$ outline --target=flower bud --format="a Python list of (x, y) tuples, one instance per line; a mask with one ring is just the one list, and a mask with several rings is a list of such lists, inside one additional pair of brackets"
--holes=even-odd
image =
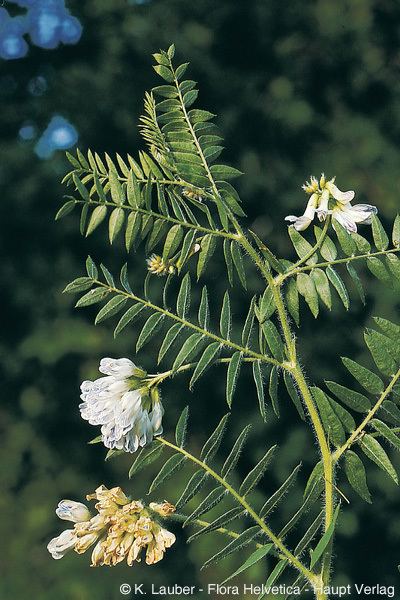
[(65, 499), (60, 501), (56, 510), (56, 513), (59, 518), (63, 520), (71, 521), (75, 523), (82, 522), (90, 520), (91, 516), (89, 509), (83, 503), (77, 502), (70, 500)]

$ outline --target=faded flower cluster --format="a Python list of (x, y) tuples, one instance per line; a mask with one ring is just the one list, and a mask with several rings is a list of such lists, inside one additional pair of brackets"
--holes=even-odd
[(323, 173), (319, 181), (314, 176), (302, 186), (304, 191), (311, 196), (310, 197), (304, 214), (298, 217), (293, 215), (286, 216), (285, 220), (292, 224), (297, 231), (305, 230), (311, 223), (316, 215), (320, 221), (324, 221), (329, 215), (341, 225), (350, 233), (357, 232), (357, 224), (370, 224), (372, 216), (377, 213), (377, 207), (366, 204), (358, 204), (353, 206), (351, 202), (355, 196), (355, 192), (351, 190), (343, 192), (335, 185), (335, 177), (327, 181)]
[(101, 437), (104, 444), (107, 448), (133, 453), (139, 448), (151, 443), (154, 437), (162, 434), (162, 419), (164, 412), (157, 387), (149, 387), (146, 378), (146, 372), (139, 368), (130, 360), (126, 358), (115, 359), (103, 358), (100, 363), (99, 371), (106, 375), (93, 381), (84, 381), (81, 386), (81, 396), (82, 402), (79, 406), (82, 418), (86, 420), (93, 425), (101, 426)]
[(154, 564), (162, 559), (166, 550), (174, 544), (175, 536), (159, 524), (155, 518), (155, 513), (163, 517), (169, 516), (175, 511), (175, 507), (167, 502), (161, 504), (151, 503), (147, 509), (140, 501), (131, 501), (119, 487), (108, 489), (102, 484), (93, 494), (87, 495), (87, 500), (97, 500), (95, 507), (97, 514), (93, 515), (85, 504), (68, 500), (61, 500), (56, 511), (58, 518), (75, 523), (73, 529), (67, 529), (49, 542), (47, 548), (54, 559), (61, 559), (68, 551), (73, 550), (80, 555), (94, 545), (91, 557), (91, 566), (114, 565), (125, 560), (129, 566), (141, 560), (140, 554), (145, 551), (145, 564)]

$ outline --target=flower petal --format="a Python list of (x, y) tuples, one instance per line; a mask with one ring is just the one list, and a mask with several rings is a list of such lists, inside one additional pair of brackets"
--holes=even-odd
[(342, 203), (347, 203), (352, 201), (355, 195), (355, 191), (351, 190), (343, 192), (331, 181), (326, 183), (326, 187), (334, 199)]

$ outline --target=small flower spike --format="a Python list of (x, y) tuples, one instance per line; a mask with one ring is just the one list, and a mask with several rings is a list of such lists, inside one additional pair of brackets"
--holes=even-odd
[(139, 501), (131, 501), (124, 493), (120, 487), (109, 489), (102, 485), (96, 489), (94, 493), (87, 496), (87, 500), (96, 500), (95, 508), (98, 513), (91, 517), (90, 511), (84, 504), (68, 500), (63, 500), (59, 503), (56, 513), (60, 518), (75, 521), (74, 528), (63, 531), (60, 535), (49, 542), (47, 548), (54, 559), (61, 559), (68, 551), (73, 550), (79, 554), (86, 552), (90, 547), (94, 546), (91, 558), (91, 566), (99, 566), (104, 565), (113, 566), (125, 560), (130, 567), (135, 561), (139, 562), (141, 553), (145, 550), (145, 558), (146, 564), (154, 564), (162, 559), (166, 550), (174, 544), (176, 538), (173, 534), (161, 526), (154, 517), (154, 513), (158, 513), (163, 517), (167, 517), (175, 511), (175, 507), (166, 501), (161, 504), (152, 503), (148, 509)]
[(373, 215), (377, 213), (377, 208), (371, 205), (363, 204), (352, 206), (350, 202), (354, 199), (355, 193), (352, 189), (343, 193), (335, 184), (335, 177), (327, 181), (323, 173), (319, 181), (313, 176), (301, 187), (310, 197), (304, 214), (298, 217), (293, 215), (286, 216), (285, 220), (292, 224), (297, 231), (303, 231), (310, 225), (316, 214), (320, 221), (324, 221), (328, 215), (332, 215), (332, 219), (337, 220), (348, 232), (352, 233), (357, 231), (357, 224), (370, 224)]

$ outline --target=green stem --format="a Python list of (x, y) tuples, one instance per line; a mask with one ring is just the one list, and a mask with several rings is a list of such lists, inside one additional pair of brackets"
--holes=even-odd
[[(156, 386), (162, 383), (166, 379), (195, 368), (199, 363), (196, 362), (192, 363), (188, 363), (176, 369), (175, 370), (171, 369), (162, 373), (152, 376), (150, 380), (149, 387)], [(233, 358), (227, 357), (225, 358), (220, 358), (215, 360), (213, 364), (229, 364)], [(248, 362), (253, 363), (260, 359), (246, 357), (242, 359), (242, 362)]]
[(158, 312), (194, 331), (208, 337), (214, 341), (220, 342), (221, 346), (225, 346), (247, 355), (252, 358), (278, 366), (283, 366), (276, 359), (257, 353), (234, 342), (220, 337), (169, 311), (155, 304), (136, 295), (114, 287), (97, 279), (93, 279), (94, 283), (109, 290), (109, 291), (140, 303), (156, 312)]
[(244, 498), (226, 481), (208, 465), (188, 452), (183, 448), (179, 447), (172, 443), (161, 437), (156, 437), (157, 441), (171, 448), (175, 451), (180, 453), (199, 466), (204, 470), (227, 490), (236, 501), (243, 506), (243, 507), (280, 552), (287, 558), (288, 562), (300, 572), (314, 585), (318, 579), (316, 575), (306, 567), (302, 563), (296, 556), (292, 554), (284, 544), (272, 531), (259, 516)]
[(347, 449), (353, 444), (364, 430), (381, 406), (384, 401), (391, 392), (394, 386), (400, 377), (400, 368), (393, 377), (390, 383), (382, 393), (374, 406), (370, 410), (365, 418), (362, 422), (349, 437), (345, 444), (340, 447), (333, 453), (332, 458), (333, 462), (336, 463)]
[(306, 263), (318, 250), (322, 245), (327, 235), (327, 233), (331, 220), (329, 215), (325, 221), (323, 229), (319, 238), (314, 246), (301, 258), (290, 268), (288, 274), (295, 270), (299, 267)]

